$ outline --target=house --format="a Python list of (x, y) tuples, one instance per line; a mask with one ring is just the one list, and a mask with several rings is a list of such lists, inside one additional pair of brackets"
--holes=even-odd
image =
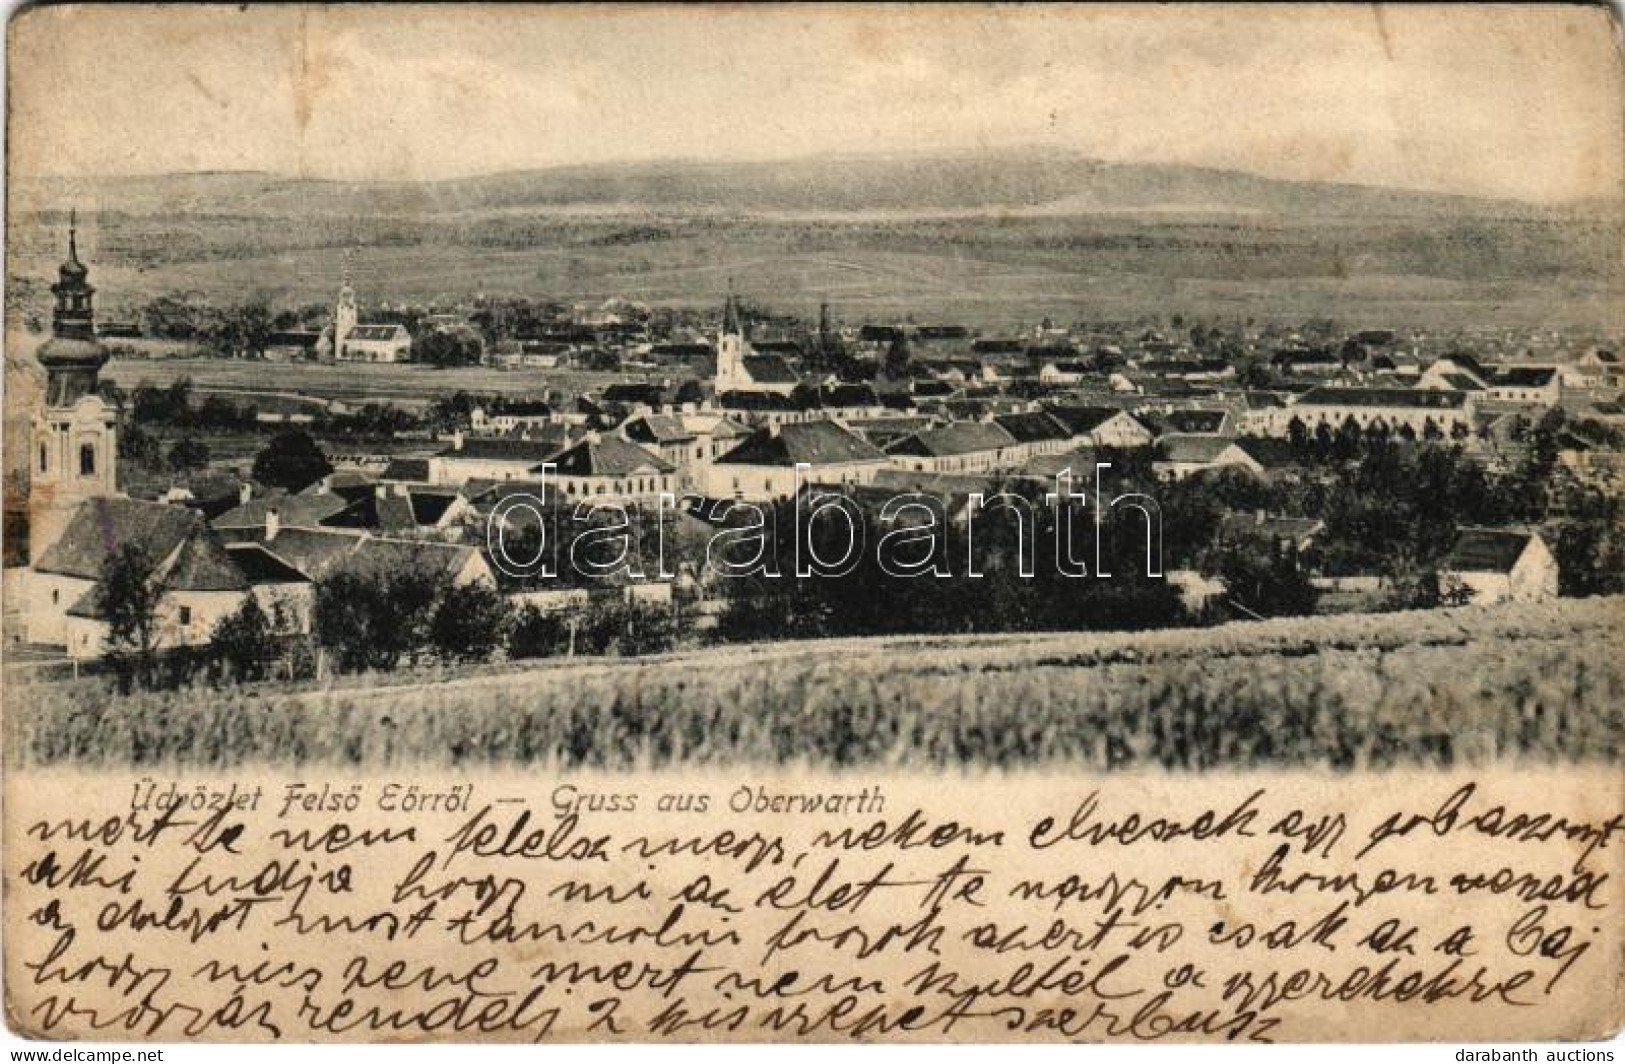
[(766, 501), (790, 499), (797, 486), (796, 466), (808, 466), (801, 481), (815, 480), (827, 484), (868, 484), (878, 472), (891, 464), (886, 454), (836, 422), (823, 420), (760, 427), (736, 447), (716, 460), (710, 468), (708, 496)]
[(1474, 406), (1470, 395), (1465, 392), (1409, 388), (1318, 387), (1309, 391), (1287, 406), (1279, 409), (1249, 412), (1247, 428), (1251, 431), (1273, 436), (1289, 436), (1292, 421), (1297, 419), (1311, 435), (1322, 424), (1335, 431), (1351, 418), (1362, 430), (1380, 422), (1391, 430), (1407, 428), (1418, 436), (1425, 436), (1429, 429), (1448, 435), (1469, 433), (1472, 429)]
[(621, 437), (589, 432), (585, 438), (529, 470), (531, 478), (543, 474), (568, 499), (595, 497), (636, 501), (657, 505), (661, 493), (674, 494), (677, 488), (677, 467), (672, 463)]
[(853, 418), (873, 417), (881, 415), (885, 409), (874, 387), (869, 384), (839, 383), (819, 388), (816, 394), (817, 406), (827, 418), (843, 421)]
[(323, 528), (364, 532), (368, 534), (412, 538), (453, 538), (458, 534), (460, 521), (470, 510), (467, 500), (456, 491), (397, 483), (377, 484), (373, 492), (356, 499), (338, 513), (319, 519), (317, 525)]
[(1300, 553), (1309, 550), (1324, 528), (1324, 522), (1315, 518), (1274, 515), (1259, 510), (1252, 513), (1230, 513), (1221, 518), (1217, 538), (1226, 543), (1242, 543), (1261, 540), (1276, 547), (1286, 546)]
[(321, 332), (316, 330), (283, 330), (272, 332), (267, 339), (263, 352), (265, 359), (275, 361), (289, 361), (314, 360), (317, 356), (319, 346), (322, 336)]
[(1320, 348), (1288, 348), (1278, 352), (1270, 359), (1275, 368), (1282, 373), (1294, 376), (1328, 376), (1340, 373), (1344, 367), (1342, 360), (1335, 352)]
[(387, 324), (356, 324), (335, 341), (335, 357), (337, 361), (380, 363), (393, 363), (410, 361), (412, 339), (404, 326), (397, 323)]
[(254, 597), (276, 631), (287, 634), (312, 632), (314, 619), (315, 586), (307, 576), (258, 542), (226, 543), (227, 555), (252, 585)]
[(1487, 387), (1493, 374), (1472, 356), (1462, 353), (1453, 353), (1435, 360), (1421, 374), (1417, 382), (1418, 387), (1438, 388), (1451, 386), (1446, 384), (1453, 376), (1472, 386), (1456, 390), (1481, 390)]
[(930, 428), (890, 444), (884, 451), (898, 467), (910, 470), (943, 473), (987, 472), (1026, 458), (1025, 450), (1009, 432), (996, 422), (961, 421)]
[(678, 470), (680, 481), (692, 484), (696, 468), (710, 460), (707, 448), (697, 444), (697, 435), (678, 414), (646, 414), (628, 420), (621, 425), (618, 431), (623, 438), (658, 456)]
[(1075, 384), (1087, 378), (1094, 370), (1088, 361), (1074, 358), (1066, 358), (1043, 363), (1039, 371), (1039, 380), (1046, 384)]
[(478, 437), (466, 438), (462, 432), (454, 432), (451, 446), (430, 457), (428, 482), (432, 484), (457, 486), (471, 479), (530, 479), (533, 467), (557, 454), (571, 439), (569, 431), (565, 426), (545, 426), (539, 438)]
[(1159, 436), (1170, 434), (1234, 436), (1231, 419), (1227, 410), (1188, 408), (1170, 410), (1154, 415), (1140, 414), (1140, 420), (1146, 423)]
[(1056, 419), (1068, 433), (1071, 446), (1088, 445), (1098, 447), (1131, 448), (1151, 445), (1154, 436), (1147, 427), (1132, 415), (1116, 407), (1050, 405), (1045, 407), (1046, 412)]
[(156, 609), (154, 646), (161, 650), (207, 643), (219, 621), (238, 611), (248, 596), (265, 597), (262, 606), (270, 614), (273, 605), (287, 597), (286, 587), (300, 583), (299, 573), (233, 551), (197, 512), (180, 507), (119, 497), (105, 497), (87, 500), (76, 510), (62, 536), (41, 556), (30, 575), (28, 633), (30, 641), (63, 645), (72, 658), (98, 658), (106, 652), (109, 629), (103, 597), (111, 562), (128, 546), (139, 546), (153, 567), (151, 578), (161, 591)]
[(1034, 456), (1062, 453), (1072, 448), (1073, 442), (1070, 431), (1050, 413), (1043, 410), (995, 415), (992, 421), (1003, 429), (1017, 442), (1015, 461), (1022, 462)]
[(314, 528), (343, 511), (352, 501), (344, 495), (325, 489), (307, 492), (291, 493), (283, 489), (273, 489), (258, 497), (252, 497), (245, 484), (239, 504), (214, 519), (210, 524), (228, 539), (241, 539), (243, 534), (257, 537), (265, 528), (268, 521), (275, 521), (279, 526)]
[(1617, 352), (1594, 347), (1579, 358), (1561, 367), (1559, 371), (1564, 386), (1580, 389), (1591, 388), (1618, 388), (1625, 384), (1625, 364)]
[(930, 427), (936, 422), (930, 417), (915, 415), (897, 415), (843, 420), (844, 426), (881, 450), (889, 444)]
[(1470, 593), (1474, 604), (1490, 604), (1507, 601), (1529, 602), (1554, 598), (1558, 595), (1559, 568), (1551, 550), (1538, 533), (1482, 528), (1465, 528), (1460, 531), (1450, 552), (1440, 566), (1440, 578), (1458, 580)]
[(967, 358), (920, 358), (913, 361), (912, 365), (922, 368), (936, 378), (956, 386), (986, 382), (994, 377), (978, 360)]
[(516, 428), (550, 424), (555, 414), (550, 404), (544, 400), (514, 400), (495, 405), (488, 411), (484, 405), (477, 405), (470, 411), (470, 426), (475, 433), (508, 433)]
[[(357, 540), (354, 548), (340, 559), (335, 569), (364, 579), (375, 580), (406, 572), (414, 572), (434, 578), (445, 578), (454, 586), (479, 585), (496, 588), (494, 571), (481, 551), (471, 546), (424, 541), (368, 537)], [(268, 549), (278, 552), (274, 540)]]
[(1223, 468), (1237, 468), (1259, 476), (1265, 475), (1265, 468), (1233, 440), (1218, 436), (1169, 434), (1157, 441), (1153, 467), (1154, 474), (1165, 479), (1178, 480), (1193, 475)]
[(1561, 398), (1561, 381), (1555, 368), (1520, 366), (1505, 368), (1494, 374), (1486, 390), (1487, 398), (1497, 402), (1511, 402), (1555, 406)]

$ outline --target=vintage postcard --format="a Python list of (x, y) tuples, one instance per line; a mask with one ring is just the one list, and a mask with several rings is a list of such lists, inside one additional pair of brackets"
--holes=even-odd
[(129, 1043), (688, 1042), (1515, 1043), (1607, 1040), (1625, 1024), (1625, 100), (1617, 14), (1589, 5), (333, 5), (33, 5), (8, 23), (4, 355), (4, 1009), (15, 1037)]

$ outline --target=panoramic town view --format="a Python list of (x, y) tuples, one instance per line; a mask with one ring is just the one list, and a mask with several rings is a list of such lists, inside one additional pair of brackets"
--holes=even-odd
[(427, 1043), (783, 1043), (1126, 1044), (1427, 1043), (1412, 1059), (1609, 1061), (1625, 1012), (1625, 292), (1625, 87), (1616, 15), (1589, 4), (58, 4), (30, 5), (9, 21), (0, 606), (4, 1023), (26, 1058), (143, 1060), (265, 1041), (332, 1056)]
[[(1359, 704), (1344, 746), (1306, 739), (1303, 756), (1352, 762), (1459, 743), (1428, 720), (1450, 700), (1429, 687), (1434, 657), (1473, 663), (1505, 746), (1538, 745), (1546, 718), (1494, 692), (1526, 682), (1568, 684), (1565, 708), (1618, 705), (1618, 680), (1574, 656), (1608, 634), (1618, 612), (1594, 601), (1625, 590), (1621, 204), (1607, 196), (1321, 180), (1178, 162), (1103, 161), (1069, 146), (1039, 143), (686, 162), (601, 162), (416, 180), (287, 176), (258, 169), (16, 175), (7, 252), (6, 679), (46, 690), (41, 743), (71, 746), (102, 721), (78, 710), (110, 687), (137, 700), (282, 698), (329, 729), (324, 699), (475, 700), (468, 738), (427, 747), (486, 752), (505, 735), (492, 690), (520, 699), (546, 757), (687, 756), (676, 706), (694, 702), (694, 728), (726, 746), (773, 742), (717, 735), (705, 683), (827, 734), (836, 760), (882, 756), (885, 744), (930, 744), (895, 719), (860, 751), (842, 712), (818, 724), (801, 695), (733, 691), (787, 656), (828, 653), (849, 671), (824, 683), (834, 700), (868, 661), (925, 669), (931, 655), (981, 655), (1019, 635), (1091, 632), (1102, 661), (1166, 651), (1205, 676), (1195, 688), (1154, 669), (1155, 690), (1102, 666), (1098, 722), (1076, 738), (1101, 762), (1225, 758), (1239, 728), (1265, 757), (1292, 757), (1293, 729), (1319, 726), (1252, 682), (1279, 674), (1331, 717)], [(973, 713), (1079, 716), (1077, 681), (1052, 665), (1017, 669), (1047, 707), (981, 706)], [(945, 761), (1058, 740), (963, 736), (982, 725), (920, 709)], [(1331, 679), (1344, 675), (1365, 654), (1422, 689), (1375, 704)], [(1557, 748), (1613, 741), (1605, 723), (1555, 730)], [(1174, 744), (1142, 735), (1188, 713), (1209, 723)], [(1286, 714), (1279, 726), (1213, 724), (1219, 714)], [(576, 707), (588, 674), (617, 695)], [(624, 718), (605, 708), (622, 695), (655, 708)], [(1556, 657), (1501, 654), (1501, 640)], [(1370, 723), (1391, 710), (1397, 738)]]

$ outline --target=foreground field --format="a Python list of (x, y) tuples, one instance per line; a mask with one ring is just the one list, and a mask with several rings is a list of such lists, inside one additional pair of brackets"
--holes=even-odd
[(1355, 768), (1465, 764), (1510, 757), (1539, 761), (1615, 761), (1625, 749), (1625, 669), (1618, 651), (1625, 625), (1625, 600), (1599, 599), (1542, 605), (1272, 621), (1192, 631), (858, 640), (765, 644), (627, 661), (590, 660), (485, 669), (477, 674), (355, 678), (321, 690), (251, 689), (118, 698), (90, 685), (12, 690), (6, 706), (10, 749), (32, 763), (228, 766), (251, 763), (531, 765), (622, 769), (661, 765), (801, 764), (820, 768), (874, 765), (1200, 769), (1265, 765)]

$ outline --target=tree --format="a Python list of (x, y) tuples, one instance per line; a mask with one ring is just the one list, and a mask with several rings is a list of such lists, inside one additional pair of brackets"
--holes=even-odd
[(155, 675), (157, 632), (157, 613), (164, 593), (161, 584), (154, 578), (155, 564), (144, 545), (127, 543), (109, 556), (106, 572), (100, 586), (99, 605), (108, 626), (109, 655), (122, 691), (127, 693), (133, 685), (150, 686)]
[(568, 630), (567, 623), (559, 613), (541, 611), (534, 606), (527, 606), (518, 612), (509, 630), (507, 645), (508, 656), (513, 659), (548, 657), (559, 654), (566, 645)]
[(435, 608), (429, 630), (430, 645), (443, 657), (461, 662), (486, 660), (502, 642), (510, 617), (506, 600), (494, 589), (479, 583), (449, 587), (442, 594)]
[(1296, 552), (1290, 548), (1251, 542), (1227, 547), (1217, 558), (1216, 570), (1231, 599), (1246, 609), (1264, 616), (1306, 615), (1313, 612), (1318, 593), (1298, 563)]
[(439, 331), (431, 331), (415, 339), (412, 345), (412, 357), (414, 361), (439, 367), (445, 367), (478, 364), (480, 357), (481, 347), (474, 337)]
[(254, 596), (250, 595), (236, 612), (221, 619), (212, 632), (209, 646), (211, 655), (225, 666), (231, 676), (239, 682), (252, 682), (265, 679), (278, 649), (272, 620), (264, 611)]
[(180, 472), (206, 467), (210, 459), (210, 449), (201, 442), (189, 436), (184, 436), (172, 443), (167, 456), (167, 463), (171, 471)]
[(277, 434), (255, 457), (252, 472), (253, 479), (266, 486), (283, 488), (289, 491), (298, 491), (332, 472), (332, 466), (314, 440), (305, 431), (296, 429)]
[(160, 441), (142, 428), (138, 422), (131, 420), (119, 433), (117, 439), (118, 457), (132, 462), (146, 469), (158, 468), (163, 459)]
[(314, 622), (318, 644), (334, 654), (335, 664), (342, 671), (393, 670), (405, 659), (413, 663), (430, 645), (438, 605), (450, 590), (450, 578), (444, 573), (405, 568), (396, 571), (364, 574), (340, 572), (316, 583)]
[(886, 380), (895, 381), (906, 379), (909, 375), (910, 351), (905, 338), (900, 332), (891, 343), (886, 353), (882, 367), (882, 372)]
[(212, 330), (211, 339), (225, 347), (230, 353), (243, 357), (261, 357), (270, 339), (272, 317), (269, 308), (262, 300), (230, 308)]

